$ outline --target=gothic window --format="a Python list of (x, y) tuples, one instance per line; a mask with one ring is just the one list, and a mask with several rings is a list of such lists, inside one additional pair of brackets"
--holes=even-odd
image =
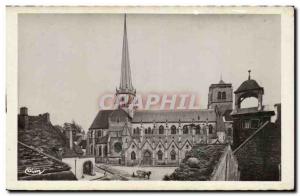
[(136, 154), (133, 150), (131, 153), (131, 160), (136, 160)]
[(164, 134), (164, 127), (165, 126), (161, 125), (159, 127), (159, 134)]
[(218, 92), (217, 99), (221, 99), (222, 97), (221, 92)]
[(102, 156), (102, 146), (99, 146), (98, 149), (98, 155), (101, 156)]
[(176, 160), (176, 153), (173, 149), (170, 154), (171, 156), (171, 160)]
[(148, 127), (148, 134), (152, 134), (152, 131), (150, 127)]
[(226, 99), (226, 92), (222, 92), (222, 99)]
[(188, 143), (186, 146), (186, 149), (190, 148), (189, 147)]
[(185, 124), (183, 127), (183, 134), (188, 134), (189, 132), (188, 128)]
[(211, 125), (208, 126), (209, 132), (209, 134), (212, 134), (213, 130), (213, 126)]
[(138, 126), (136, 129), (136, 134), (140, 134), (140, 128)]
[(163, 154), (161, 150), (159, 150), (157, 154), (158, 158), (158, 160), (162, 160), (163, 158)]
[(200, 131), (201, 129), (200, 125), (196, 125), (196, 135), (200, 135)]
[(176, 134), (176, 127), (177, 126), (173, 125), (171, 127), (171, 134)]

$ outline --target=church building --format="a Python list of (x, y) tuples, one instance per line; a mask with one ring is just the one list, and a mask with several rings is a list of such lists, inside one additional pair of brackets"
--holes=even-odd
[(132, 107), (133, 101), (136, 95), (136, 89), (134, 89), (132, 82), (130, 66), (127, 35), (126, 16), (124, 22), (124, 27), (121, 70), (120, 86), (116, 91), (116, 99), (119, 104), (117, 109), (111, 110), (100, 110), (91, 125), (88, 132), (87, 145), (86, 154), (95, 156), (96, 162), (101, 163), (132, 166), (135, 165), (146, 165), (150, 166), (179, 165), (185, 155), (194, 145), (223, 144), (232, 142), (232, 121), (230, 115), (232, 111), (233, 97), (232, 85), (221, 80), (218, 84), (213, 84), (209, 87), (208, 100), (208, 109), (179, 110), (139, 110)]

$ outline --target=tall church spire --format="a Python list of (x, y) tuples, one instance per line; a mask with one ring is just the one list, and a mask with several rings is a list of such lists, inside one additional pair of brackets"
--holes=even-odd
[(122, 53), (121, 70), (120, 85), (118, 91), (117, 89), (117, 94), (135, 94), (135, 90), (133, 87), (132, 83), (130, 66), (129, 53), (128, 47), (127, 32), (126, 18), (126, 14), (125, 13), (124, 21), (124, 25), (123, 44)]

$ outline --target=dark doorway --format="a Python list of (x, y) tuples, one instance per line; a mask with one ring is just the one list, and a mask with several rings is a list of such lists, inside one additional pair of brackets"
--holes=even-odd
[(93, 171), (92, 173), (93, 169), (93, 165), (91, 161), (86, 161), (85, 163), (84, 161), (83, 168), (83, 174), (92, 175), (93, 175)]
[(146, 165), (152, 165), (152, 153), (151, 152), (147, 150), (147, 151), (144, 152), (143, 159), (143, 164)]

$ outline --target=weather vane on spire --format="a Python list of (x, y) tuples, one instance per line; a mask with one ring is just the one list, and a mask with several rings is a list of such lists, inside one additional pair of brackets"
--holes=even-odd
[(249, 75), (248, 76), (248, 80), (252, 79), (251, 78), (251, 70), (248, 70)]

